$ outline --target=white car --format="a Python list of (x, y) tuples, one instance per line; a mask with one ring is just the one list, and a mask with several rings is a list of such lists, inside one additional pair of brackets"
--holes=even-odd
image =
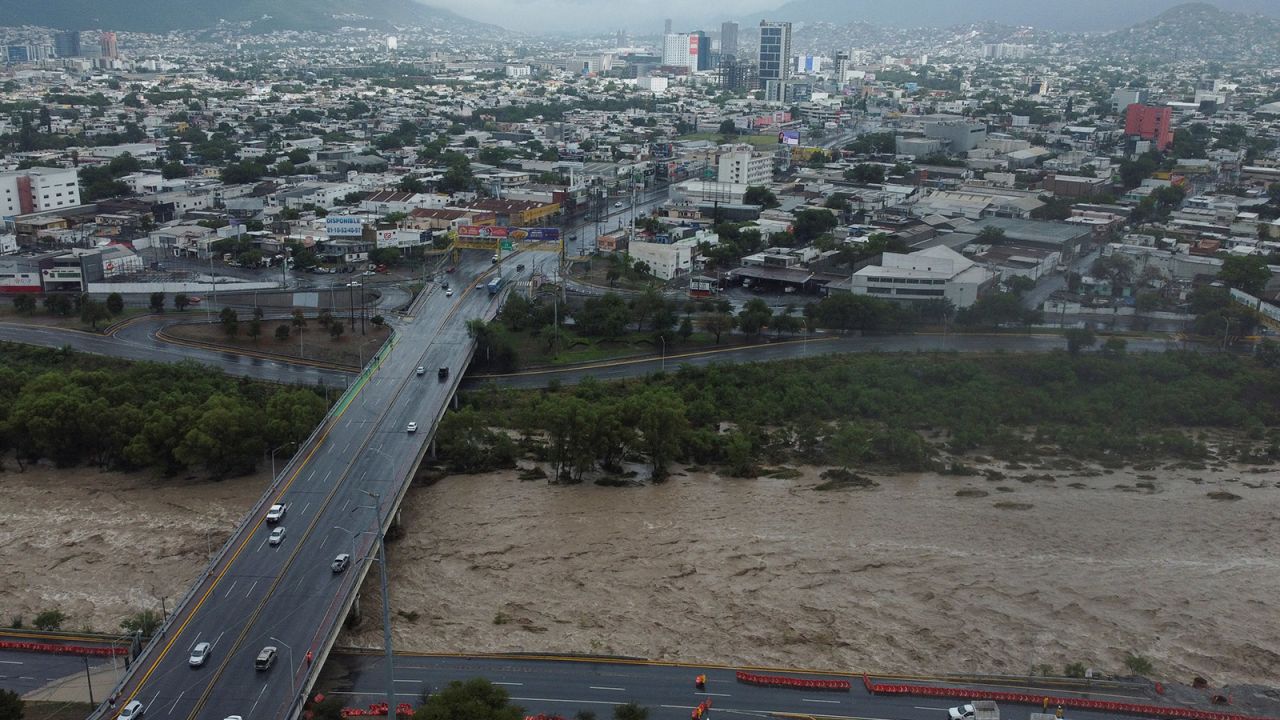
[(975, 707), (971, 704), (966, 704), (948, 709), (949, 720), (972, 720), (975, 716)]
[(453, 295), (453, 290), (451, 289), (446, 289), (446, 297), (452, 297)]
[(286, 534), (286, 528), (282, 526), (278, 526), (272, 531), (268, 539), (269, 544), (273, 546), (277, 546), (281, 544)]
[(189, 657), (189, 665), (192, 667), (199, 667), (205, 664), (209, 656), (211, 649), (211, 644), (208, 642), (200, 642), (193, 647)]
[(140, 701), (135, 700), (128, 703), (122, 710), (119, 716), (119, 720), (136, 720), (142, 716), (144, 712), (144, 706)]
[(416, 370), (416, 375), (421, 376), (425, 374), (425, 367), (421, 366), (418, 366)]
[(331, 564), (331, 569), (333, 573), (340, 573), (345, 570), (349, 563), (350, 555), (346, 553), (343, 553), (336, 556)]
[(625, 205), (623, 203), (619, 201), (620, 202), (615, 202), (614, 207), (617, 208), (621, 208)]
[(287, 512), (287, 504), (279, 503), (271, 506), (266, 516), (266, 521), (269, 523), (274, 523), (278, 522), (284, 518)]
[(407, 433), (415, 433), (418, 427), (417, 422), (410, 422), (407, 426)]

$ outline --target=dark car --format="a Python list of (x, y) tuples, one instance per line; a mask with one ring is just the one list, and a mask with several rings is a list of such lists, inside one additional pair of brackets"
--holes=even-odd
[(443, 380), (447, 379), (449, 374), (449, 367), (440, 367), (438, 371), (438, 379)]

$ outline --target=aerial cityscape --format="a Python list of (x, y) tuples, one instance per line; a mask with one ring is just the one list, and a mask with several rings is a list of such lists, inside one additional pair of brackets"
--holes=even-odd
[(336, 720), (369, 716), (415, 720), (1080, 720), (1280, 720), (1280, 4), (1272, 0), (1034, 3), (1006, 0), (654, 0), (230, 0), (0, 1), (0, 547), (0, 720)]

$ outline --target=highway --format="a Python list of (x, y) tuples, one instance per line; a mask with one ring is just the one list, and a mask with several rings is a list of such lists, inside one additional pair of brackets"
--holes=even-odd
[[(488, 271), (488, 258), (471, 252), (459, 269), (452, 298), (437, 289), (425, 296), (399, 326), (392, 349), (353, 385), (352, 391), (318, 429), (316, 437), (293, 458), (270, 490), (170, 620), (167, 631), (140, 659), (120, 695), (117, 709), (133, 698), (144, 703), (148, 719), (221, 720), (231, 714), (254, 720), (287, 716), (336, 633), (348, 602), (354, 601), (359, 582), (372, 563), (375, 537), (392, 524), (391, 508), (397, 507), (437, 419), (442, 415), (463, 372), (471, 345), (464, 322), (493, 313), (496, 301), (482, 288), (462, 280)], [(264, 522), (267, 504), (284, 501), (289, 509), (279, 525), (288, 532), (277, 547), (267, 542), (272, 526)], [(211, 659), (203, 668), (188, 667), (189, 649), (202, 640), (213, 644)], [(268, 644), (279, 649), (273, 668), (255, 671), (254, 658)], [(350, 552), (353, 564), (340, 574), (329, 569), (335, 555)], [(436, 378), (440, 367), (450, 368), (446, 381)], [(410, 421), (420, 424), (421, 432), (405, 432)], [(419, 365), (428, 371), (420, 377), (414, 373)], [(307, 652), (313, 652), (315, 663), (306, 663)]]
[[(434, 692), (451, 681), (483, 677), (502, 687), (527, 714), (544, 713), (570, 717), (581, 710), (589, 710), (606, 719), (616, 705), (634, 701), (650, 708), (650, 720), (686, 720), (695, 706), (706, 698), (712, 700), (712, 717), (769, 716), (778, 713), (870, 720), (945, 720), (947, 708), (962, 703), (958, 700), (905, 696), (869, 695), (858, 676), (767, 672), (819, 679), (849, 679), (854, 687), (848, 692), (839, 692), (756, 687), (736, 682), (733, 668), (620, 660), (548, 659), (515, 656), (477, 657), (438, 655), (400, 656), (396, 657), (395, 678), (397, 701), (416, 705), (424, 691)], [(320, 687), (319, 691), (340, 693), (348, 707), (363, 707), (386, 699), (381, 660), (375, 655), (337, 655), (328, 677), (341, 678), (341, 689)], [(1038, 707), (1004, 705), (1001, 718), (1024, 719)], [(1069, 710), (1069, 720), (1101, 720), (1112, 716), (1104, 713)], [(695, 690), (693, 679), (699, 672), (708, 675), (704, 692)], [(1092, 695), (1104, 699), (1132, 699), (1132, 695), (1116, 696)]]

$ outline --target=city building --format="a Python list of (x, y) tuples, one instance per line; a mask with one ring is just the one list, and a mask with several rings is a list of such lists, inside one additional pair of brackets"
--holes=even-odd
[(698, 70), (699, 36), (687, 33), (671, 33), (664, 36), (664, 41), (662, 57), (662, 65), (666, 67), (683, 67), (692, 72)]
[(849, 81), (849, 73), (851, 65), (851, 53), (848, 51), (838, 51), (836, 55), (834, 66), (834, 81), (839, 84), (843, 85)]
[(734, 145), (729, 151), (722, 154), (718, 162), (718, 181), (722, 183), (757, 185), (765, 185), (772, 179), (773, 161), (772, 155), (755, 153), (751, 144)]
[(692, 265), (692, 247), (687, 244), (672, 244), (638, 241), (629, 242), (628, 253), (635, 262), (645, 262), (649, 267), (652, 275), (662, 280), (670, 280), (680, 275), (690, 272)]
[(115, 59), (119, 58), (116, 33), (112, 31), (103, 31), (100, 35), (100, 53), (101, 57), (109, 59)]
[(690, 42), (689, 53), (695, 57), (695, 69), (701, 71), (712, 69), (711, 60), (711, 41), (709, 36), (703, 31), (696, 31), (690, 34)]
[(672, 34), (673, 26), (673, 22), (671, 18), (664, 19), (664, 35)]
[(737, 22), (726, 22), (721, 24), (720, 52), (722, 57), (731, 56), (736, 56), (739, 45), (738, 40), (739, 26)]
[(81, 205), (77, 174), (74, 169), (35, 167), (26, 170), (0, 173), (0, 216), (7, 217)]
[(30, 53), (27, 46), (17, 45), (11, 45), (6, 48), (5, 60), (9, 64), (18, 64), (25, 63), (30, 61)]
[(853, 293), (899, 302), (914, 302), (948, 299), (956, 308), (970, 307), (994, 282), (996, 277), (994, 273), (942, 244), (909, 254), (883, 252), (880, 265), (867, 266), (854, 273), (850, 286)]
[(987, 129), (985, 124), (965, 121), (945, 121), (941, 122), (924, 123), (923, 129), (926, 138), (941, 140), (945, 142), (947, 151), (955, 154), (968, 152), (974, 149), (986, 139)]
[(1162, 151), (1167, 149), (1172, 144), (1173, 136), (1171, 127), (1172, 109), (1168, 107), (1159, 107), (1135, 103), (1129, 105), (1126, 110), (1125, 127), (1125, 135), (1132, 138), (1138, 138), (1152, 142), (1156, 148)]
[(745, 90), (752, 86), (752, 72), (753, 68), (749, 62), (745, 62), (732, 55), (721, 55), (718, 71), (720, 85), (727, 90)]
[(82, 53), (80, 32), (75, 30), (57, 32), (54, 36), (54, 42), (55, 54), (60, 58), (71, 58), (80, 57)]
[(1113, 91), (1111, 98), (1111, 107), (1113, 112), (1119, 113), (1134, 104), (1145, 104), (1148, 100), (1148, 92), (1144, 89), (1123, 88)]
[(787, 97), (786, 88), (791, 72), (792, 27), (790, 22), (760, 21), (760, 42), (758, 56), (758, 79), (766, 101), (781, 102)]

